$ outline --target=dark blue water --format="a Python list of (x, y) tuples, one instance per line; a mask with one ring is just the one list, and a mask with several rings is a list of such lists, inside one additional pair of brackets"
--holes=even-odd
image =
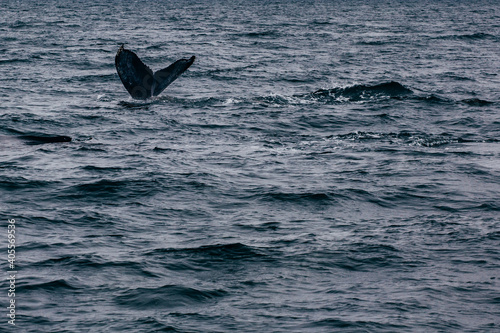
[[(256, 1), (252, 2), (218, 1), (135, 2), (111, 0), (95, 3), (58, 0), (45, 2), (13, 1), (0, 3), (0, 214), (5, 256), (1, 283), (2, 331), (45, 332), (500, 332), (500, 7), (497, 1)], [(131, 100), (114, 69), (114, 56), (122, 42), (155, 71), (180, 58), (196, 55), (195, 64), (158, 97), (144, 102)], [(7, 219), (16, 219), (16, 327), (7, 324)], [(71, 136), (72, 142), (47, 142), (46, 137)]]

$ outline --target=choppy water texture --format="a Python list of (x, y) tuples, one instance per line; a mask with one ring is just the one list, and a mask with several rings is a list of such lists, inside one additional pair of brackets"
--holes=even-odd
[[(0, 4), (0, 218), (17, 220), (17, 330), (25, 332), (385, 332), (491, 332), (500, 330), (500, 201), (500, 8), (497, 1), (296, 1), (175, 1), (137, 2), (112, 0), (98, 3), (61, 1), (5, 1)], [(197, 55), (194, 65), (157, 98), (144, 102), (131, 100), (114, 69), (114, 56), (121, 42), (136, 53), (155, 71), (178, 59)], [(7, 306), (7, 278), (2, 280), (2, 305)], [(48, 137), (71, 136), (72, 142), (52, 142)], [(8, 331), (5, 309), (1, 324)]]

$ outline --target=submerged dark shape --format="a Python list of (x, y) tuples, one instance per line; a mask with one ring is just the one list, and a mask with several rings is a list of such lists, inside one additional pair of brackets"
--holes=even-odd
[(146, 99), (150, 97), (159, 95), (161, 92), (191, 66), (195, 59), (195, 55), (188, 59), (182, 59), (178, 60), (166, 68), (153, 73), (151, 69), (143, 63), (135, 53), (129, 50), (125, 49), (123, 44), (117, 52), (115, 59), (115, 65), (120, 78), (123, 84), (127, 90), (134, 99)]
[(50, 136), (30, 135), (24, 135), (17, 137), (20, 139), (26, 142), (26, 144), (32, 145), (50, 143), (67, 142), (71, 142), (72, 138), (68, 136)]

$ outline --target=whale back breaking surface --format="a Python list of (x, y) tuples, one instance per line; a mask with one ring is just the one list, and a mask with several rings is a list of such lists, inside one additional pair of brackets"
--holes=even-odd
[(150, 97), (159, 95), (163, 90), (180, 76), (184, 71), (188, 69), (195, 60), (194, 56), (189, 59), (180, 59), (164, 69), (160, 70), (153, 74), (152, 70), (140, 60), (140, 58), (133, 52), (124, 48), (122, 44), (117, 53), (115, 59), (115, 65), (120, 78), (123, 84), (127, 90), (134, 99), (146, 99)]
[(38, 135), (23, 135), (18, 138), (26, 142), (26, 144), (30, 145), (34, 145), (47, 143), (72, 142), (72, 138), (68, 136), (58, 136)]
[(72, 138), (68, 136), (61, 136), (47, 135), (43, 134), (41, 135), (0, 135), (0, 141), (1, 145), (13, 143), (14, 144), (17, 142), (21, 142), (27, 145), (37, 145), (51, 143), (58, 143), (71, 142)]

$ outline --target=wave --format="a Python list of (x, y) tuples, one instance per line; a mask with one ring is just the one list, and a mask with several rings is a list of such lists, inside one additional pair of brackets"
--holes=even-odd
[(175, 285), (167, 285), (154, 288), (138, 288), (125, 291), (115, 299), (116, 303), (122, 306), (144, 309), (157, 308), (172, 308), (186, 306), (192, 306), (201, 305), (205, 303), (227, 295), (226, 291), (220, 289), (206, 290), (198, 289)]
[(300, 206), (306, 209), (320, 210), (325, 208), (336, 207), (347, 207), (352, 206), (353, 201), (357, 204), (362, 203), (390, 209), (398, 208), (399, 209), (403, 206), (408, 206), (419, 205), (424, 201), (428, 200), (428, 192), (425, 188), (416, 190), (412, 188), (400, 187), (389, 193), (385, 193), (377, 191), (368, 191), (357, 188), (331, 189), (323, 192), (303, 194), (304, 193), (266, 193), (264, 190), (261, 194), (254, 195), (254, 199), (261, 201), (265, 204), (276, 204), (280, 206), (287, 205), (293, 207)]
[(433, 39), (450, 40), (487, 40), (485, 39), (497, 40), (498, 38), (497, 36), (487, 33), (479, 32), (477, 33), (460, 34), (456, 34), (441, 36), (436, 37)]
[(381, 46), (394, 43), (390, 40), (370, 40), (364, 41), (365, 40), (356, 43), (357, 45), (376, 46)]
[(324, 203), (332, 201), (335, 198), (329, 193), (292, 193), (274, 192), (266, 193), (263, 198), (266, 202), (271, 200), (272, 201), (292, 202), (297, 203)]
[(280, 37), (281, 35), (278, 31), (274, 30), (264, 30), (260, 31), (256, 31), (243, 33), (238, 33), (234, 35), (239, 36), (254, 38), (269, 38), (274, 37), (272, 38)]
[(476, 98), (471, 98), (473, 99), (465, 99), (460, 102), (467, 104), (471, 106), (487, 106), (495, 103), (493, 102), (484, 100)]
[(318, 19), (315, 19), (309, 22), (308, 24), (313, 25), (318, 25), (322, 26), (327, 25), (333, 25), (334, 23), (328, 19), (326, 18), (322, 18)]
[[(102, 257), (97, 255), (83, 254), (76, 254), (74, 255), (66, 255), (59, 257), (47, 259), (29, 264), (32, 266), (41, 269), (48, 267), (53, 268), (57, 266), (73, 267), (77, 267), (80, 269), (124, 269), (129, 272), (134, 271), (138, 274), (145, 277), (158, 277), (146, 269), (145, 269), (141, 263), (127, 260), (121, 261), (112, 261), (106, 260)], [(61, 246), (66, 246), (69, 244), (38, 244), (38, 249), (42, 247), (50, 249)], [(77, 246), (85, 246), (81, 243), (73, 245)]]
[(192, 248), (183, 248), (177, 249), (173, 248), (163, 249), (156, 249), (148, 252), (147, 254), (150, 255), (169, 253), (196, 255), (200, 255), (206, 257), (214, 257), (220, 260), (237, 260), (267, 256), (262, 250), (239, 243), (231, 243), (229, 244), (222, 244), (208, 245)]
[(354, 321), (344, 320), (332, 318), (325, 318), (327, 319), (316, 320), (304, 325), (302, 325), (299, 327), (305, 331), (342, 331), (342, 330), (363, 332), (372, 331), (370, 332), (379, 331), (407, 331), (411, 328), (400, 323), (393, 323), (379, 322), (367, 320), (362, 320)]
[(281, 206), (286, 205), (299, 205), (305, 208), (320, 209), (329, 207), (333, 205), (341, 206), (347, 202), (369, 202), (381, 206), (387, 206), (386, 202), (380, 199), (374, 194), (364, 190), (353, 188), (347, 189), (338, 189), (325, 191), (311, 192), (304, 192), (300, 191), (294, 192), (282, 192), (259, 190), (257, 194), (245, 198), (246, 200), (259, 201), (266, 204), (277, 204)]
[(38, 291), (42, 290), (56, 293), (62, 290), (70, 290), (74, 291), (79, 289), (78, 287), (74, 286), (67, 281), (63, 279), (58, 279), (60, 280), (56, 280), (48, 282), (31, 284), (23, 284), (19, 286), (20, 292), (31, 290)]
[(468, 39), (473, 40), (492, 39), (496, 39), (498, 38), (494, 35), (487, 33), (472, 33), (474, 34), (469, 34), (457, 35), (453, 36), (456, 37), (458, 39)]
[(475, 106), (480, 107), (495, 104), (495, 102), (485, 100), (477, 98), (473, 98), (460, 100), (455, 100), (440, 96), (433, 94), (429, 95), (423, 96), (413, 96), (411, 99), (424, 102), (431, 104), (453, 104), (462, 103), (467, 104), (471, 106)]
[(161, 181), (154, 179), (150, 179), (146, 180), (142, 179), (125, 179), (119, 180), (101, 179), (94, 182), (82, 184), (74, 185), (63, 190), (58, 196), (61, 199), (70, 200), (91, 197), (97, 200), (104, 198), (125, 198), (144, 197), (153, 195), (158, 192), (161, 187)]
[(39, 189), (51, 187), (60, 184), (60, 182), (56, 181), (33, 180), (22, 177), (8, 177), (2, 176), (0, 184), (0, 189), (8, 191), (15, 191), (35, 189)]
[(16, 58), (14, 59), (0, 59), (0, 65), (5, 64), (22, 63), (28, 63), (32, 60), (23, 58), (23, 59)]
[(489, 142), (491, 143), (500, 142), (500, 140), (493, 138), (486, 138), (470, 139), (462, 137), (456, 137), (447, 133), (438, 134), (438, 135), (419, 132), (402, 131), (398, 133), (392, 133), (370, 132), (358, 131), (344, 134), (328, 136), (327, 139), (343, 141), (365, 141), (369, 140), (384, 141), (394, 143), (402, 143), (416, 146), (435, 147), (455, 143), (474, 143)]
[(154, 99), (150, 99), (152, 100), (140, 101), (121, 101), (118, 103), (119, 105), (128, 109), (145, 109), (145, 110), (149, 109), (150, 105), (154, 103), (155, 102)]
[(17, 20), (7, 25), (11, 29), (18, 29), (28, 27), (32, 27), (33, 24), (33, 27), (35, 22), (27, 22), (19, 20)]

